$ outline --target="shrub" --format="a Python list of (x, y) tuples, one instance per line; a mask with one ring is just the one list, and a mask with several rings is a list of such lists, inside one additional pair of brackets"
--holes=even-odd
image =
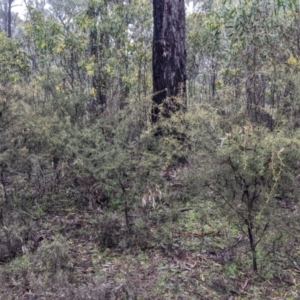
[(57, 271), (62, 268), (67, 266), (69, 258), (69, 248), (68, 244), (63, 237), (59, 237), (54, 240), (50, 242), (49, 241), (45, 241), (38, 250), (38, 253), (39, 259), (46, 268), (55, 271)]

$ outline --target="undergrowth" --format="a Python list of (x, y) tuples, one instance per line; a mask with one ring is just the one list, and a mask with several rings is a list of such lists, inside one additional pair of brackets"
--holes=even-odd
[(299, 203), (298, 199), (299, 155), (299, 130), (286, 127), (279, 123), (273, 131), (248, 120), (222, 114), (209, 104), (193, 104), (186, 113), (178, 112), (154, 125), (149, 124), (149, 115), (137, 111), (134, 101), (119, 113), (102, 115), (80, 109), (77, 102), (55, 108), (51, 103), (45, 103), (43, 109), (33, 109), (32, 99), (13, 90), (1, 95), (1, 130), (1, 148), (0, 257), (1, 295), (7, 299), (22, 299), (26, 296), (39, 297), (47, 296), (51, 299), (86, 299), (87, 293), (90, 299), (216, 299), (232, 296), (247, 299), (271, 299), (297, 299), (299, 280)]

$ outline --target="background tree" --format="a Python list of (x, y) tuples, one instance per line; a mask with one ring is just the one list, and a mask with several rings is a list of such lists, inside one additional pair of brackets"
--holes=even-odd
[(109, 48), (109, 39), (107, 34), (103, 31), (98, 30), (97, 24), (100, 17), (101, 21), (107, 17), (108, 1), (104, 0), (99, 2), (92, 0), (89, 1), (87, 15), (91, 22), (90, 31), (90, 48), (91, 58), (94, 62), (95, 66), (94, 72), (92, 80), (92, 85), (93, 93), (95, 97), (97, 104), (100, 105), (102, 113), (104, 111), (107, 103), (106, 90), (106, 81), (103, 79), (104, 75), (103, 58), (105, 49)]
[(7, 33), (8, 37), (11, 37), (12, 35), (12, 4), (14, 0), (8, 0), (8, 8), (7, 15), (8, 13), (7, 20)]
[(18, 6), (18, 5), (14, 3), (14, 0), (1, 0), (0, 3), (0, 31), (1, 31), (5, 32), (8, 37), (12, 37), (17, 26), (20, 22), (20, 17), (19, 19), (18, 13), (16, 13), (12, 11), (13, 7)]
[(185, 36), (185, 7), (184, 0), (153, 0), (153, 7), (154, 28), (153, 39), (153, 55), (152, 59), (153, 67), (153, 97), (152, 122), (156, 122), (160, 112), (166, 117), (183, 106), (178, 100), (177, 96), (184, 96), (186, 88), (186, 59)]

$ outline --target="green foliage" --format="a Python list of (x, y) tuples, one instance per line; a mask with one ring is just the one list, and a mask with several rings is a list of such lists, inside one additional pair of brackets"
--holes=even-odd
[(36, 46), (37, 51), (41, 51), (41, 54), (54, 54), (56, 48), (57, 53), (60, 46), (61, 34), (61, 27), (59, 23), (54, 20), (50, 18), (45, 18), (42, 12), (31, 7), (29, 7), (30, 21), (25, 24), (25, 35), (31, 38), (31, 42)]
[(30, 70), (29, 67), (28, 58), (25, 52), (21, 48), (21, 42), (8, 38), (4, 33), (0, 33), (0, 50), (1, 54), (0, 61), (0, 83), (3, 85), (11, 84), (15, 84), (28, 78)]
[[(17, 257), (10, 265), (7, 276), (31, 267), (32, 254), (36, 262), (36, 269), (47, 281), (31, 275), (31, 281), (43, 282), (53, 290), (52, 283), (71, 298), (74, 293), (63, 289), (60, 285), (76, 282), (80, 269), (73, 278), (66, 270), (75, 255), (92, 253), (98, 278), (90, 274), (84, 279), (96, 287), (98, 282), (103, 290), (92, 289), (94, 297), (131, 297), (132, 277), (116, 271), (122, 278), (106, 284), (108, 279), (102, 279), (106, 256), (137, 253), (142, 266), (149, 254), (152, 269), (140, 274), (157, 274), (157, 291), (150, 294), (152, 298), (167, 298), (182, 293), (182, 298), (192, 298), (183, 292), (191, 290), (196, 295), (207, 293), (212, 300), (228, 293), (234, 277), (239, 289), (244, 284), (251, 268), (270, 282), (277, 276), (284, 281), (287, 273), (296, 274), (299, 268), (299, 110), (299, 13), (292, 1), (223, 1), (219, 4), (205, 1), (211, 9), (187, 15), (187, 37), (189, 86), (186, 112), (179, 111), (150, 125), (151, 95), (151, 48), (152, 32), (151, 1), (99, 1), (93, 2), (98, 13), (96, 18), (88, 17), (84, 4), (68, 8), (66, 2), (60, 4), (65, 14), (60, 19), (53, 8), (46, 16), (40, 9), (31, 8), (24, 26), (24, 35), (20, 41), (0, 36), (0, 131), (0, 260), (5, 261)], [(104, 112), (96, 99), (92, 84), (95, 75), (99, 75), (99, 87), (105, 91), (107, 106)], [(99, 57), (91, 56), (90, 31), (96, 30)], [(83, 299), (89, 291), (78, 283), (78, 299)], [(272, 121), (272, 126), (258, 120), (267, 115)], [(258, 293), (256, 286), (250, 286), (248, 292)], [(198, 262), (185, 263), (197, 255)], [(77, 236), (79, 245), (68, 240)], [(35, 289), (45, 292), (42, 284)], [(87, 248), (81, 252), (82, 240)], [(14, 263), (20, 263), (20, 271)], [(54, 237), (58, 231), (62, 236)]]
[(68, 244), (63, 238), (57, 238), (57, 239), (51, 242), (46, 243), (48, 242), (43, 243), (38, 252), (40, 258), (44, 263), (44, 267), (51, 270), (57, 271), (61, 268), (66, 267), (68, 262), (69, 257)]
[[(232, 131), (224, 137), (218, 147), (209, 151), (212, 156), (211, 169), (203, 181), (202, 185), (206, 186), (208, 190), (204, 197), (213, 198), (216, 204), (216, 208), (223, 214), (229, 210), (234, 214), (227, 214), (230, 219), (248, 238), (253, 261), (253, 268), (257, 272), (257, 259), (256, 254), (258, 245), (265, 242), (265, 236), (271, 244), (278, 239), (278, 233), (286, 226), (285, 211), (280, 210), (280, 201), (297, 201), (293, 195), (297, 194), (298, 186), (296, 178), (298, 172), (290, 165), (292, 156), (299, 156), (297, 147), (291, 146), (298, 133), (286, 139), (286, 132), (278, 130), (274, 134), (262, 127), (258, 127), (246, 122), (246, 125), (233, 127)], [(260, 252), (262, 257), (268, 254)]]

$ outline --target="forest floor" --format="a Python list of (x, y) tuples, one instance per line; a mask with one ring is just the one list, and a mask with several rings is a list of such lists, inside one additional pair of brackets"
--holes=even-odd
[[(30, 241), (22, 247), (23, 251), (14, 258), (0, 264), (0, 299), (6, 300), (13, 299), (33, 300), (50, 299), (201, 299), (265, 299), (300, 299), (300, 270), (291, 264), (290, 268), (280, 269), (277, 275), (268, 275), (269, 270), (260, 270), (259, 275), (252, 271), (251, 258), (248, 249), (248, 239), (236, 230), (232, 229), (226, 220), (214, 219), (214, 213), (207, 203), (195, 209), (191, 206), (183, 209), (179, 202), (177, 208), (173, 206), (171, 214), (159, 206), (148, 213), (146, 222), (140, 223), (139, 230), (134, 231), (135, 238), (129, 244), (125, 227), (118, 228), (118, 233), (114, 234), (114, 223), (106, 223), (110, 227), (105, 236), (97, 234), (104, 228), (95, 221), (105, 212), (99, 210), (49, 212), (33, 222)], [(138, 213), (142, 215), (142, 211), (137, 211), (130, 216), (132, 223), (141, 222)], [(206, 218), (199, 221), (198, 214), (199, 209), (207, 209)], [(123, 225), (124, 214), (116, 215)], [(98, 246), (100, 242), (111, 246), (110, 248)]]

